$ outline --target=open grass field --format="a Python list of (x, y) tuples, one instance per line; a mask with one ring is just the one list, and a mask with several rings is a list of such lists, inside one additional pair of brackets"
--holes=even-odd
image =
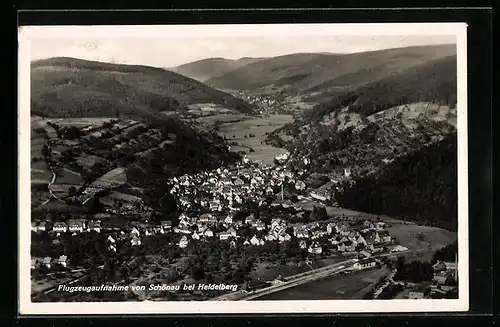
[(331, 276), (324, 279), (304, 284), (279, 292), (273, 293), (257, 299), (260, 300), (329, 300), (352, 299), (363, 299), (364, 295), (368, 293), (375, 285), (380, 278), (389, 274), (390, 270), (387, 268), (374, 269), (367, 270), (344, 275)]
[(106, 160), (100, 157), (93, 155), (85, 155), (77, 158), (76, 162), (84, 168), (90, 170), (90, 169), (94, 164), (99, 163), (104, 163), (107, 161)]
[(54, 184), (62, 184), (79, 185), (83, 185), (84, 181), (80, 174), (66, 168), (61, 168), (63, 169), (60, 169), (56, 172), (57, 176)]
[(105, 188), (118, 186), (124, 184), (126, 181), (126, 175), (125, 168), (122, 167), (118, 167), (106, 173), (99, 178), (93, 183), (92, 184), (93, 187), (98, 187)]
[[(220, 131), (228, 140), (236, 142), (243, 147), (253, 149), (254, 152), (247, 151), (247, 156), (252, 160), (259, 161), (265, 164), (271, 164), (276, 156), (288, 152), (287, 150), (271, 146), (264, 143), (267, 134), (284, 125), (293, 121), (293, 117), (289, 115), (271, 115), (273, 116), (262, 118), (255, 118), (234, 122), (221, 124)], [(255, 134), (255, 137), (250, 137), (250, 134)]]
[(401, 224), (397, 225), (394, 225), (388, 228), (389, 233), (396, 238), (399, 243), (404, 246), (416, 251), (408, 256), (407, 259), (412, 259), (424, 261), (429, 261), (436, 250), (452, 243), (457, 239), (457, 233), (449, 231), (440, 228), (428, 226), (421, 226), (414, 224), (403, 225), (405, 224)]
[(109, 204), (107, 205), (114, 203), (114, 201), (121, 201), (131, 203), (136, 202), (141, 200), (141, 198), (128, 194), (113, 191), (111, 194), (105, 197), (100, 198), (100, 201), (104, 204)]

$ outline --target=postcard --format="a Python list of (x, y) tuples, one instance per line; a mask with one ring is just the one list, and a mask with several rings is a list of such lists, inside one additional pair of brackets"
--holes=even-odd
[(467, 60), (466, 55), (466, 23), (430, 23), (350, 24), (326, 24), (94, 26), (20, 26), (19, 31), (19, 309), (21, 314), (60, 314), (319, 313), (446, 312), (468, 310)]

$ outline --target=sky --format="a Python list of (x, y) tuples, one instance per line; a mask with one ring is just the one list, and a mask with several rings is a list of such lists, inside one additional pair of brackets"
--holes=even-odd
[(270, 57), (293, 53), (316, 52), (349, 53), (421, 45), (456, 43), (455, 35), (446, 34), (438, 35), (374, 35), (302, 35), (298, 32), (294, 35), (270, 35), (264, 29), (261, 34), (250, 34), (238, 36), (230, 34), (212, 36), (193, 33), (184, 35), (150, 35), (146, 36), (134, 35), (126, 36), (103, 32), (98, 35), (90, 33), (78, 33), (73, 36), (69, 34), (51, 36), (47, 33), (42, 37), (30, 37), (30, 44), (31, 60), (42, 59), (61, 56), (116, 63), (144, 65), (158, 67), (172, 67), (207, 58), (218, 58), (237, 59), (243, 57)]

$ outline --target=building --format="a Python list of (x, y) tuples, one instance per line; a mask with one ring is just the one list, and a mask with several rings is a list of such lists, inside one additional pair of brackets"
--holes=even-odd
[(233, 217), (230, 215), (229, 215), (224, 219), (224, 223), (227, 225), (231, 225), (233, 222)]
[(135, 236), (133, 235), (138, 236), (140, 235), (140, 234), (139, 230), (135, 227), (133, 227), (130, 233), (130, 235)]
[(50, 269), (51, 267), (52, 259), (49, 257), (45, 257), (44, 259), (43, 257), (42, 263), (46, 268)]
[(276, 240), (276, 236), (273, 234), (268, 234), (264, 237), (266, 241), (274, 241)]
[(54, 222), (52, 230), (55, 232), (67, 232), (68, 228), (68, 225), (64, 222)]
[(161, 221), (160, 226), (160, 233), (164, 234), (165, 233), (170, 232), (172, 227), (172, 222), (170, 221)]
[(291, 240), (291, 236), (287, 233), (283, 233), (285, 234), (280, 234), (278, 238), (279, 242), (284, 242), (289, 241)]
[(139, 236), (134, 234), (131, 239), (131, 245), (133, 246), (137, 246), (141, 245), (141, 240)]
[(387, 230), (383, 230), (383, 231), (378, 232), (379, 237), (381, 242), (387, 244), (392, 242), (392, 238), (391, 236)]
[(227, 232), (220, 232), (219, 234), (219, 238), (222, 242), (222, 240), (227, 240), (232, 236), (231, 233)]
[(314, 254), (318, 254), (322, 253), (322, 247), (320, 246), (318, 242), (313, 242), (308, 249), (308, 252)]
[(183, 236), (182, 237), (179, 242), (179, 247), (182, 248), (186, 248), (188, 244), (188, 239), (185, 235)]
[(232, 227), (231, 227), (227, 230), (227, 234), (228, 233), (233, 237), (237, 237), (237, 233), (235, 229)]
[(67, 256), (65, 255), (61, 255), (58, 260), (58, 264), (66, 268), (68, 265), (69, 261)]
[(306, 188), (306, 184), (302, 181), (301, 180), (297, 180), (295, 184), (295, 189), (299, 191), (301, 191), (305, 189)]
[(354, 263), (353, 268), (357, 270), (361, 270), (368, 269), (372, 268), (376, 266), (376, 261), (374, 260), (368, 259), (370, 260), (364, 260)]
[(204, 236), (207, 237), (213, 237), (214, 235), (212, 230), (207, 228), (204, 233)]
[(256, 246), (256, 245), (260, 245), (260, 241), (256, 236), (255, 234), (250, 240), (250, 244)]
[(69, 231), (74, 233), (77, 232), (82, 232), (86, 229), (86, 225), (85, 220), (81, 219), (73, 219), (68, 221), (68, 229)]
[(100, 233), (102, 228), (100, 220), (90, 220), (88, 224), (88, 229), (89, 231), (93, 231), (99, 233)]

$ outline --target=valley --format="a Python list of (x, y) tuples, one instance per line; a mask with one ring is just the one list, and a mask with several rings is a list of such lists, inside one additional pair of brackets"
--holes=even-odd
[[(283, 282), (297, 281), (297, 285), (266, 295), (261, 299), (327, 299), (367, 298), (385, 282), (393, 285), (434, 282), (435, 274), (427, 268), (440, 261), (453, 262), (454, 254), (435, 254), (456, 242), (456, 142), (457, 124), (456, 83), (454, 47), (445, 45), (384, 50), (357, 54), (296, 54), (270, 58), (212, 59), (167, 69), (111, 64), (64, 58), (53, 58), (32, 63), (31, 173), (32, 177), (32, 260), (33, 284), (47, 287), (32, 294), (34, 300), (45, 302), (69, 301), (82, 295), (45, 291), (75, 277), (78, 285), (127, 285), (217, 283), (236, 284), (240, 292), (258, 292)], [(123, 293), (85, 294), (87, 299), (104, 301), (167, 300), (207, 300), (230, 296), (228, 292), (204, 291), (185, 293), (132, 291)], [(296, 276), (320, 268), (319, 280)], [(349, 261), (346, 267), (323, 274), (321, 269)], [(455, 285), (450, 271), (444, 271), (446, 285)], [(397, 270), (396, 282), (389, 276)]]

